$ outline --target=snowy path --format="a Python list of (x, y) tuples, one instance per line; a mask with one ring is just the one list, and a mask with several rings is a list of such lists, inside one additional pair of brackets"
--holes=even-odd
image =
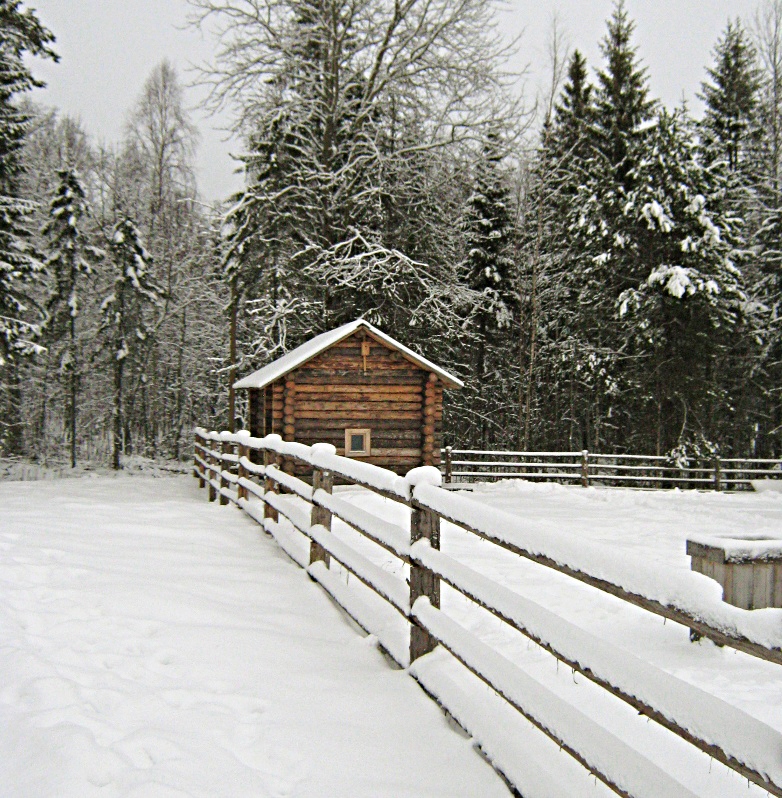
[(407, 674), (394, 670), (347, 622), (321, 591), (243, 513), (206, 503), (191, 478), (105, 478), (0, 484), (0, 794), (5, 798), (115, 798), (153, 798), (271, 796), (394, 796), (508, 796), (505, 786)]

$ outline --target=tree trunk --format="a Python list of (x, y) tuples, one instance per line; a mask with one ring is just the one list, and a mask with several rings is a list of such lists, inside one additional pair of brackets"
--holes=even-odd
[(229, 356), (228, 385), (228, 430), (233, 433), (235, 429), (235, 407), (236, 403), (234, 385), (236, 378), (237, 336), (238, 292), (237, 279), (235, 275), (231, 281), (231, 298), (229, 306)]
[(175, 459), (179, 461), (181, 457), (181, 440), (183, 421), (184, 388), (183, 384), (184, 362), (184, 354), (186, 342), (187, 318), (187, 311), (185, 307), (182, 313), (182, 319), (180, 341), (178, 353), (177, 370), (177, 390), (175, 404), (174, 422), (175, 422), (173, 451)]
[(71, 449), (71, 467), (75, 469), (77, 461), (77, 411), (78, 373), (75, 318), (72, 311), (70, 318), (70, 415)]
[[(124, 358), (115, 361), (114, 378), (113, 415), (112, 441), (113, 445), (112, 466), (113, 470), (120, 470), (121, 466), (121, 454), (123, 446), (123, 429), (122, 406), (123, 382)], [(120, 347), (116, 347), (116, 352), (120, 352)]]

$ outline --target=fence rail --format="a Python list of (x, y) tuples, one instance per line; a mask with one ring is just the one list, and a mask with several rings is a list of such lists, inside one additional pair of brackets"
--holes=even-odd
[[(445, 583), (647, 717), (776, 796), (782, 796), (782, 735), (749, 715), (582, 630), (527, 599), (495, 583), (440, 550), (440, 522), (444, 519), (483, 539), (666, 618), (670, 618), (718, 642), (782, 665), (781, 639), (770, 645), (767, 632), (751, 622), (749, 613), (715, 601), (712, 590), (697, 590), (700, 574), (673, 575), (633, 563), (613, 572), (597, 548), (549, 533), (537, 539), (519, 518), (442, 489), (440, 473), (432, 467), (414, 469), (403, 478), (383, 469), (339, 456), (329, 444), (306, 446), (271, 435), (258, 440), (246, 432), (231, 434), (197, 429), (193, 473), (212, 501), (237, 504), (285, 547), (287, 533), (280, 517), (310, 540), (308, 561), (299, 563), (368, 632), (375, 633), (390, 655), (405, 668), (440, 645), (618, 795), (639, 798), (693, 795), (651, 761), (530, 678), (519, 668), (440, 610), (440, 584)], [(406, 619), (410, 637), (404, 648), (391, 638), (328, 566), (332, 558)], [(409, 530), (351, 504), (333, 493), (334, 478), (366, 488), (409, 508)], [(409, 580), (393, 575), (330, 531), (334, 516), (409, 567)], [(294, 461), (312, 468), (311, 483), (288, 473)], [(506, 778), (513, 769), (500, 752), (486, 751)], [(655, 585), (668, 581), (662, 594), (655, 594)]]
[(447, 486), (455, 487), (481, 481), (495, 481), (508, 478), (521, 478), (536, 481), (555, 481), (587, 487), (592, 483), (615, 487), (670, 488), (677, 487), (722, 490), (726, 491), (751, 489), (753, 480), (768, 479), (782, 479), (782, 459), (736, 458), (724, 459), (717, 457), (709, 461), (691, 461), (678, 463), (669, 457), (623, 454), (603, 454), (586, 451), (570, 452), (537, 452), (462, 450), (447, 447), (441, 450), (442, 473)]

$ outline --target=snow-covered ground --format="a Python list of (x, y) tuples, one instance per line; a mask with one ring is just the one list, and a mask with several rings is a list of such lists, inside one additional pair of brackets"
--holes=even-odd
[[(258, 527), (237, 509), (208, 503), (191, 478), (100, 478), (0, 485), (0, 796), (300, 796), (508, 795), (501, 781), (403, 671), (395, 670)], [(497, 582), (541, 604), (597, 636), (718, 697), (782, 732), (782, 668), (708, 642), (690, 643), (687, 630), (445, 525), (442, 532), (442, 550)], [(492, 508), (509, 511), (539, 530), (552, 529), (681, 573), (690, 572), (684, 543), (689, 534), (782, 536), (782, 493), (730, 494), (613, 490), (511, 482), (477, 488), (471, 496)], [(523, 668), (526, 673), (653, 760), (696, 795), (711, 798), (768, 794), (624, 705), (447, 587), (441, 603), (450, 616)], [(529, 797), (602, 798), (610, 793), (446, 653), (439, 649), (413, 666), (419, 680), (444, 700)], [(338, 496), (404, 526), (407, 512), (398, 504), (357, 488), (336, 488)], [(355, 545), (391, 574), (403, 575), (399, 562), (335, 521), (334, 533)], [(282, 537), (295, 556), (305, 559), (308, 541), (289, 530)], [(376, 601), (401, 638), (405, 627), (400, 615)], [(367, 590), (344, 572), (345, 589), (366, 595)]]
[(156, 798), (268, 796), (476, 796), (508, 796), (506, 786), (405, 672), (393, 669), (372, 644), (354, 629), (319, 588), (248, 517), (233, 508), (207, 504), (191, 477), (102, 477), (0, 484), (0, 795), (4, 798)]

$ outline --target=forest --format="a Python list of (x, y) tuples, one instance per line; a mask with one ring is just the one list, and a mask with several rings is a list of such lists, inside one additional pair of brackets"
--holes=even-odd
[(181, 460), (192, 451), (192, 427), (239, 429), (247, 414), (231, 383), (315, 335), (361, 316), (464, 380), (465, 390), (446, 392), (443, 435), (450, 446), (669, 455), (673, 458), (782, 457), (782, 0), (762, 0), (753, 19), (728, 19), (704, 69), (697, 117), (685, 104), (668, 109), (652, 95), (633, 21), (621, 0), (606, 21), (600, 63), (590, 64), (551, 27), (547, 88), (533, 99), (520, 95), (492, 1), (481, 0), (190, 0), (190, 24), (215, 31), (215, 60), (198, 78), (209, 86), (211, 108), (231, 108), (243, 144), (244, 190), (211, 206), (200, 199), (194, 163), (199, 136), (187, 110), (184, 80), (167, 60), (153, 67), (116, 144), (100, 145), (68, 114), (30, 102), (37, 60), (58, 59), (56, 34), (19, 0), (0, 0), (0, 455), (76, 463), (99, 462), (119, 468), (128, 455)]

